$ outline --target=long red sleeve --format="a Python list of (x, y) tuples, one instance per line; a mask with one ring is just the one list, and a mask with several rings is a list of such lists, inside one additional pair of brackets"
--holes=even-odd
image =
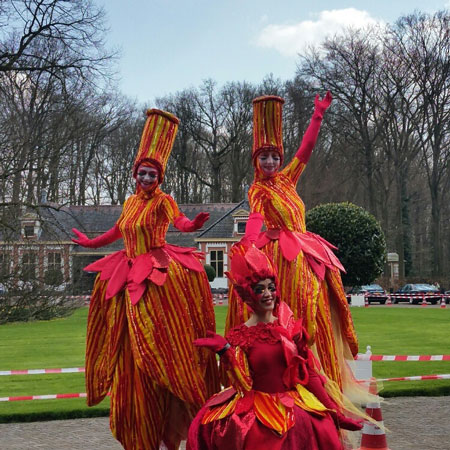
[(256, 241), (261, 230), (264, 220), (263, 216), (259, 213), (253, 213), (249, 214), (249, 218), (246, 224), (245, 234), (244, 236), (248, 241), (252, 243)]
[(119, 228), (117, 224), (109, 230), (103, 234), (93, 239), (90, 239), (84, 234), (75, 228), (71, 230), (77, 235), (78, 239), (72, 239), (72, 241), (84, 247), (91, 248), (97, 248), (105, 246), (117, 240), (122, 237)]

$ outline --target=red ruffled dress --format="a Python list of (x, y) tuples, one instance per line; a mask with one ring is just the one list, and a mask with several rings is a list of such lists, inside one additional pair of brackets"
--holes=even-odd
[(271, 323), (261, 323), (250, 328), (243, 324), (228, 332), (227, 339), (231, 346), (221, 358), (231, 383), (230, 387), (213, 396), (198, 413), (189, 430), (187, 450), (232, 449), (258, 450), (265, 448), (272, 450), (334, 450), (343, 449), (338, 431), (328, 411), (316, 397), (306, 389), (307, 379), (307, 365), (312, 363), (312, 356), (308, 350), (305, 332), (295, 345), (291, 335), (293, 326), (284, 327), (278, 321)]
[(200, 408), (211, 395), (219, 390), (217, 364), (214, 355), (204, 349), (195, 348), (192, 341), (204, 336), (207, 330), (215, 331), (215, 320), (210, 287), (196, 248), (185, 248), (167, 244), (165, 238), (169, 224), (181, 216), (176, 202), (158, 188), (149, 194), (142, 191), (128, 198), (117, 224), (124, 240), (125, 250), (114, 253), (88, 266), (85, 270), (98, 272), (91, 299), (88, 320), (86, 356), (86, 384), (88, 405), (96, 405), (111, 391), (110, 423), (113, 434), (126, 449), (158, 449), (162, 440), (169, 449), (178, 449), (180, 440), (185, 439), (190, 422)]

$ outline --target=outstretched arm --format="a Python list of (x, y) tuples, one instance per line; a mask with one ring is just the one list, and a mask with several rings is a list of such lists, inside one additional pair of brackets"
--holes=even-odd
[(77, 239), (72, 238), (71, 240), (75, 243), (81, 246), (89, 248), (98, 248), (109, 244), (117, 240), (122, 237), (119, 228), (117, 224), (109, 230), (103, 234), (93, 239), (89, 239), (86, 235), (75, 228), (72, 228), (72, 232), (77, 236)]
[(332, 101), (332, 96), (329, 90), (323, 99), (320, 99), (319, 95), (316, 96), (315, 101), (315, 108), (309, 125), (302, 139), (302, 141), (296, 153), (295, 157), (299, 159), (302, 163), (306, 164), (316, 143), (324, 113), (328, 108)]
[(205, 212), (200, 212), (192, 221), (182, 214), (174, 220), (174, 226), (179, 230), (185, 232), (190, 232), (195, 231), (203, 226), (205, 222), (209, 219), (209, 213)]

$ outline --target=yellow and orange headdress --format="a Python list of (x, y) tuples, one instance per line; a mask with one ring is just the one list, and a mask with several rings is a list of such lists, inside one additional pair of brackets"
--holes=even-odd
[(179, 119), (172, 114), (158, 109), (149, 109), (147, 112), (147, 117), (139, 147), (133, 168), (133, 175), (136, 176), (136, 172), (140, 164), (144, 162), (148, 162), (155, 166), (159, 172), (159, 184), (163, 181), (164, 174), (168, 159), (172, 149), (178, 129)]
[(254, 164), (259, 153), (264, 150), (274, 150), (279, 153), (282, 164), (284, 153), (283, 147), (282, 124), (282, 110), (284, 102), (283, 98), (276, 96), (261, 96), (253, 100), (253, 142), (252, 157)]

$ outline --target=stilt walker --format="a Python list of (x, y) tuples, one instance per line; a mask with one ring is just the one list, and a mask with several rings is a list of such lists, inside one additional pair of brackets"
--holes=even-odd
[[(316, 97), (314, 113), (297, 152), (292, 161), (283, 169), (279, 171), (284, 155), (282, 135), (282, 110), (284, 99), (274, 96), (264, 96), (253, 100), (253, 145), (252, 158), (256, 176), (248, 193), (251, 212), (246, 228), (245, 240), (253, 243), (277, 265), (281, 300), (286, 302), (293, 312), (295, 318), (302, 319), (310, 338), (309, 344), (319, 359), (325, 375), (336, 383), (336, 388), (342, 391), (353, 389), (360, 391), (345, 360), (357, 355), (358, 343), (340, 274), (344, 268), (334, 254), (335, 247), (320, 236), (305, 230), (305, 207), (297, 191), (297, 183), (308, 161), (317, 139), (324, 113), (331, 103), (332, 98), (329, 91), (323, 99)], [(249, 314), (246, 305), (239, 301), (232, 287), (230, 293), (226, 332), (249, 319)], [(261, 232), (263, 223), (268, 231)]]
[(77, 237), (74, 241), (80, 245), (93, 248), (104, 246), (122, 237), (125, 249), (110, 255), (86, 267), (85, 270), (98, 272), (91, 299), (88, 320), (86, 355), (86, 385), (88, 406), (96, 405), (111, 391), (110, 425), (113, 434), (125, 449), (159, 449), (162, 442), (170, 450), (178, 448), (181, 440), (185, 438), (190, 421), (208, 397), (219, 390), (216, 359), (207, 350), (194, 348), (193, 341), (209, 331), (215, 331), (215, 321), (211, 293), (200, 255), (195, 248), (183, 248), (165, 243), (165, 236), (170, 223), (182, 231), (193, 231), (201, 227), (209, 217), (207, 213), (200, 213), (192, 222), (181, 214), (174, 199), (159, 188), (178, 128), (178, 118), (166, 112), (153, 109), (147, 111), (147, 119), (132, 173), (137, 181), (137, 192), (126, 200), (122, 213), (115, 226), (103, 235), (91, 240), (77, 230), (73, 230)]

